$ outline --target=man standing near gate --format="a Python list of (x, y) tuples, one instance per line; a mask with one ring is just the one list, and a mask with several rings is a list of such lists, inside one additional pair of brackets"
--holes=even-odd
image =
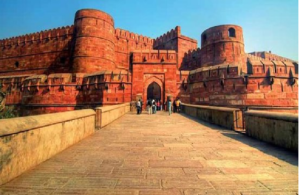
[(167, 102), (168, 109), (169, 113), (170, 116), (172, 112), (172, 101), (169, 99)]
[(140, 114), (141, 112), (141, 102), (139, 99), (136, 104), (137, 112), (137, 114)]

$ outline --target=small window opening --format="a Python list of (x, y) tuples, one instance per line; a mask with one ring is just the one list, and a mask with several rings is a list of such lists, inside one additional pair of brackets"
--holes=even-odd
[(229, 37), (236, 37), (235, 30), (234, 28), (229, 28), (228, 33)]
[(60, 62), (64, 64), (66, 62), (66, 58), (65, 57), (61, 57), (60, 60)]
[(76, 75), (74, 75), (76, 74), (72, 75), (72, 81), (73, 83), (76, 82)]
[(15, 67), (18, 68), (19, 66), (19, 62), (17, 60), (15, 63)]

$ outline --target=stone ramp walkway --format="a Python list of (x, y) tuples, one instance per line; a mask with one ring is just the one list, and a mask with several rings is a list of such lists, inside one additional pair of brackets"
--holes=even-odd
[(55, 194), (134, 195), (185, 195), (218, 194), (222, 195), (233, 194), (241, 194), (246, 195), (255, 194), (274, 195), (298, 194), (298, 158), (296, 154), (284, 150), (250, 138), (244, 135), (199, 121), (180, 114), (174, 114), (170, 116), (165, 112), (158, 112), (158, 114), (150, 116), (146, 114), (138, 115), (130, 113), (121, 118), (82, 141), (41, 164), (12, 181), (0, 187), (0, 194)]

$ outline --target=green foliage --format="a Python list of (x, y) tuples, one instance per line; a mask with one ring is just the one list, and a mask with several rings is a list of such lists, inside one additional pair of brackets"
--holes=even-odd
[(6, 106), (4, 110), (0, 113), (0, 119), (12, 118), (17, 117), (18, 117), (18, 113), (17, 112), (14, 108), (15, 107), (8, 107)]

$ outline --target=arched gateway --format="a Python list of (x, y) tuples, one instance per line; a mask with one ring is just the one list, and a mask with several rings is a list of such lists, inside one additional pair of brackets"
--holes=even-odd
[(153, 82), (148, 86), (147, 91), (147, 99), (152, 99), (159, 100), (163, 99), (161, 97), (161, 87), (155, 82)]
[[(164, 91), (164, 83), (163, 79), (159, 78), (155, 76), (151, 76), (150, 78), (149, 76), (147, 80), (145, 80), (144, 84), (143, 101), (146, 103), (148, 99), (154, 99), (159, 100), (162, 102), (163, 102), (165, 98)], [(146, 108), (146, 104), (144, 104), (145, 106)]]

